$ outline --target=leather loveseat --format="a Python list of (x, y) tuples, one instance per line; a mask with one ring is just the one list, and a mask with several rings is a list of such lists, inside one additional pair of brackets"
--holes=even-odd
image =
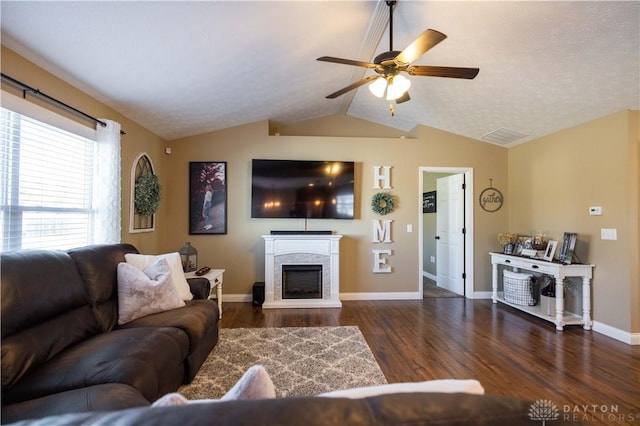
[(208, 299), (209, 282), (201, 277), (188, 281), (195, 298), (182, 307), (146, 316), (118, 326), (117, 270), (119, 262), (125, 262), (125, 253), (139, 253), (134, 246), (127, 244), (89, 246), (68, 251), (30, 250), (3, 253), (1, 257), (1, 324), (2, 423), (38, 418), (63, 413), (105, 411), (147, 405), (164, 394), (176, 391), (181, 384), (190, 382), (218, 340), (218, 308), (216, 302)]

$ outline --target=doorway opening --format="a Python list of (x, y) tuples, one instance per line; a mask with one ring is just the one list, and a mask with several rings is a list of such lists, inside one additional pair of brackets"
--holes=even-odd
[(421, 199), (428, 198), (427, 204), (432, 200), (436, 201), (436, 206), (423, 207), (423, 202), (419, 203), (419, 271), (418, 284), (419, 292), (424, 294), (425, 284), (430, 285), (427, 289), (427, 295), (434, 297), (462, 297), (473, 298), (474, 281), (473, 270), (474, 253), (473, 248), (473, 168), (439, 167), (425, 167), (419, 167), (419, 190)]

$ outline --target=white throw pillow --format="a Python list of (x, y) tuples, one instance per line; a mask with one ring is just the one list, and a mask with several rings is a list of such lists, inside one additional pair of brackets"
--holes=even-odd
[(169, 253), (160, 255), (151, 255), (135, 254), (131, 253), (125, 254), (125, 261), (142, 271), (159, 259), (162, 258), (166, 259), (170, 268), (173, 283), (183, 301), (193, 300), (193, 296), (188, 283), (183, 272), (181, 259), (178, 252)]
[(458, 380), (446, 379), (444, 380), (436, 380), (408, 383), (395, 383), (376, 386), (355, 388), (323, 393), (316, 396), (327, 397), (344, 398), (357, 399), (386, 394), (405, 393), (418, 393), (422, 392), (431, 393), (465, 393), (483, 395), (484, 389), (478, 380)]
[(160, 398), (153, 403), (151, 407), (163, 407), (167, 406), (217, 402), (221, 401), (240, 400), (265, 399), (276, 398), (275, 388), (265, 368), (261, 365), (254, 365), (248, 369), (236, 384), (220, 399), (211, 399), (189, 400), (179, 393), (169, 393)]
[(171, 272), (166, 259), (160, 259), (142, 271), (127, 263), (119, 263), (117, 269), (118, 299), (118, 324), (122, 325), (141, 317), (160, 312), (185, 306), (172, 281)]

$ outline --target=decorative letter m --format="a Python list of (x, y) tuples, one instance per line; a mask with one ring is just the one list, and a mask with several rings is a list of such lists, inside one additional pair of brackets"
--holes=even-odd
[(372, 242), (377, 243), (381, 242), (386, 243), (391, 243), (391, 224), (392, 220), (373, 220), (373, 233)]

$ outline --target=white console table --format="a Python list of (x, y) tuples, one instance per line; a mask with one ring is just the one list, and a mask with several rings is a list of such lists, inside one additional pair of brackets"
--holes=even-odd
[[(565, 264), (536, 259), (497, 253), (490, 253), (492, 266), (492, 297), (493, 303), (500, 302), (521, 310), (556, 324), (556, 329), (562, 331), (565, 325), (582, 325), (585, 330), (590, 330), (592, 326), (591, 311), (591, 286), (592, 272), (595, 265), (587, 264)], [(514, 272), (520, 269), (551, 275), (555, 278), (556, 291), (555, 304), (556, 317), (544, 314), (538, 306), (524, 306), (507, 302), (498, 290), (499, 274), (499, 265), (512, 267)], [(582, 277), (582, 316), (565, 312), (564, 289), (564, 277)]]

